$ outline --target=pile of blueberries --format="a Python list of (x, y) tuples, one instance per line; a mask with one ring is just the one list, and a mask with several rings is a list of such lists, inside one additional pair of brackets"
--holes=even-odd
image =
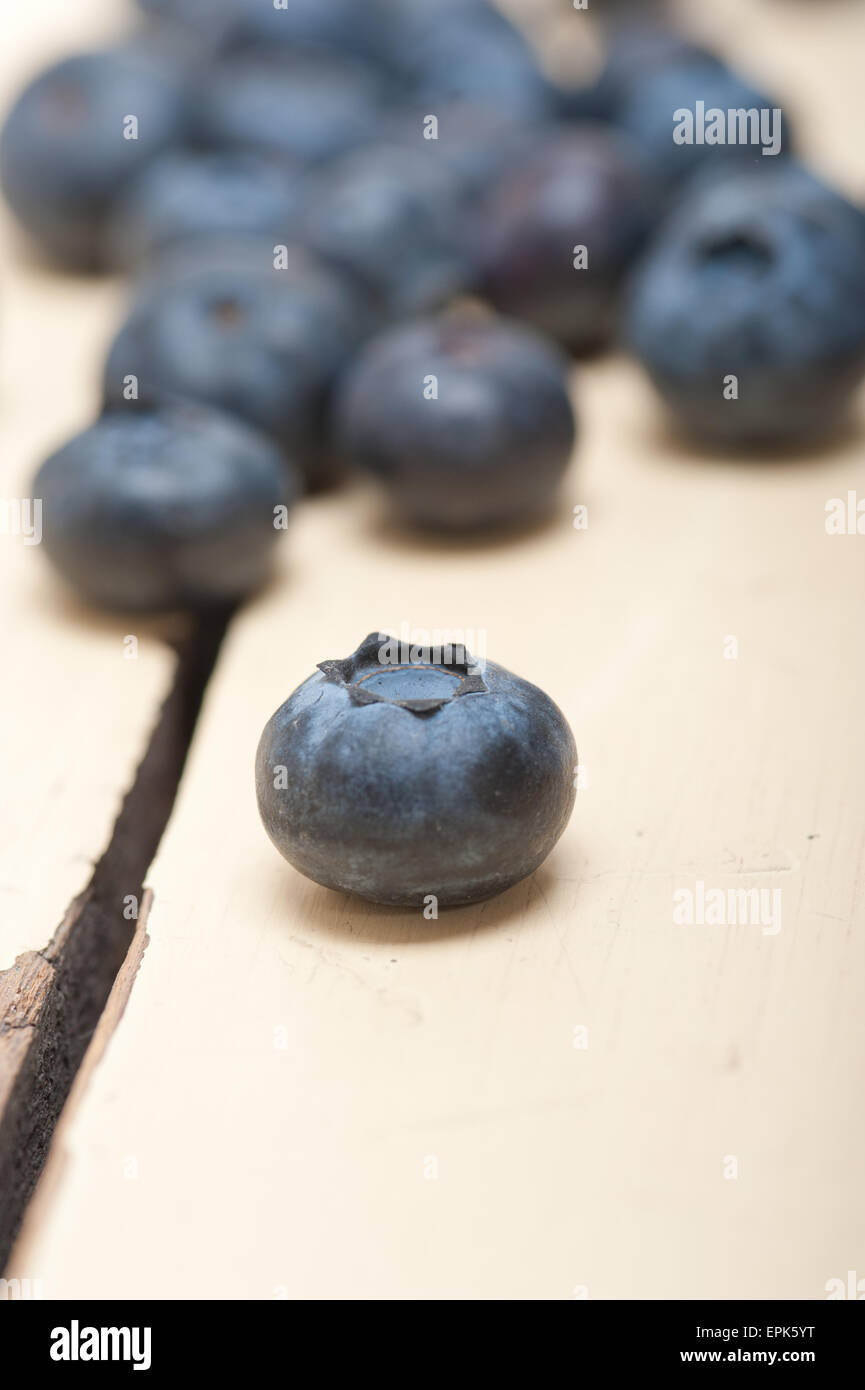
[[(44, 548), (60, 573), (91, 603), (154, 611), (234, 603), (266, 580), (287, 508), (355, 467), (377, 476), (403, 518), (448, 531), (522, 523), (550, 508), (577, 431), (568, 388), (569, 359), (622, 343), (636, 355), (685, 428), (724, 447), (785, 446), (834, 428), (865, 373), (865, 214), (795, 161), (785, 116), (779, 153), (770, 158), (754, 143), (675, 141), (677, 110), (781, 111), (778, 103), (656, 18), (599, 0), (593, 12), (626, 17), (606, 26), (606, 63), (592, 86), (566, 90), (547, 79), (527, 38), (487, 0), (139, 0), (148, 18), (123, 48), (68, 57), (30, 83), (10, 112), (0, 142), (0, 177), (8, 204), (45, 255), (70, 271), (124, 271), (135, 285), (132, 307), (106, 357), (102, 416), (44, 463), (33, 486), (43, 503)], [(587, 14), (573, 11), (574, 36)]]

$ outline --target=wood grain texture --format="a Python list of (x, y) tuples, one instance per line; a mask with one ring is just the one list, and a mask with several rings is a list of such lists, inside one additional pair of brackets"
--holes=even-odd
[[(123, 1018), (68, 1121), (54, 1159), (52, 1197), (35, 1210), (8, 1272), (42, 1280), (47, 1297), (605, 1298), (825, 1297), (825, 1281), (865, 1267), (861, 1085), (865, 1059), (862, 781), (865, 743), (861, 712), (864, 539), (825, 534), (825, 501), (863, 487), (864, 398), (853, 429), (817, 454), (777, 463), (700, 455), (667, 433), (645, 382), (634, 366), (612, 358), (577, 373), (584, 430), (556, 520), (507, 544), (433, 545), (383, 521), (378, 501), (361, 490), (305, 504), (292, 530), (280, 583), (248, 609), (234, 628), (210, 691), (179, 801), (151, 873), (150, 942)], [(431, 921), (337, 897), (300, 878), (276, 857), (257, 820), (252, 782), (253, 752), (266, 717), (321, 659), (347, 654), (371, 628), (480, 629), (489, 656), (544, 686), (573, 725), (587, 777), (572, 824), (543, 870), (499, 899)], [(865, 153), (847, 135), (865, 111), (850, 52), (863, 17), (852, 9), (725, 1), (710, 7), (718, 42), (749, 53), (752, 68), (796, 92), (805, 142), (853, 190), (865, 187)], [(709, 889), (780, 891), (776, 934), (754, 925), (677, 925), (674, 893)], [(588, 505), (588, 531), (573, 529), (574, 505)]]

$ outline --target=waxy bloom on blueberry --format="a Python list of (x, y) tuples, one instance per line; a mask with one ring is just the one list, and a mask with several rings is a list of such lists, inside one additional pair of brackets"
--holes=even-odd
[(490, 662), (480, 669), (463, 647), (395, 650), (399, 643), (372, 632), (350, 658), (322, 662), (267, 723), (257, 751), (256, 778), (259, 809), (266, 831), (278, 850), (297, 870), (324, 886), (384, 904), (407, 907), (464, 905), (491, 897), (530, 875), (543, 863), (564, 830), (574, 805), (576, 748), (563, 713), (541, 689)]

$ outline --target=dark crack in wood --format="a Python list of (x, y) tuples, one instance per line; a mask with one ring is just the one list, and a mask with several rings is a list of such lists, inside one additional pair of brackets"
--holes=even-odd
[(108, 844), (85, 890), (72, 904), (45, 949), (21, 955), (10, 969), (0, 972), (0, 1271), (4, 1268), (48, 1152), (52, 1136), (88, 1046), (135, 935), (136, 922), (123, 917), (124, 900), (131, 894), (142, 902), (146, 876), (171, 813), (204, 694), (231, 616), (220, 612), (197, 620), (179, 649), (176, 676), (131, 787), (125, 797)]

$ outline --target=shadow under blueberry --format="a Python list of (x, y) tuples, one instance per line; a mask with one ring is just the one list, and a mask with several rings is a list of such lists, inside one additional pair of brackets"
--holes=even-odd
[(453, 553), (464, 554), (495, 553), (513, 549), (520, 544), (531, 544), (559, 526), (568, 526), (572, 517), (563, 492), (549, 508), (530, 517), (506, 526), (499, 523), (494, 526), (459, 529), (440, 527), (425, 527), (390, 510), (384, 500), (374, 512), (368, 526), (369, 538), (376, 547), (388, 546), (396, 553), (406, 553), (415, 557), (420, 553), (432, 554)]
[(832, 430), (810, 438), (771, 445), (724, 444), (705, 440), (676, 427), (673, 421), (661, 417), (651, 432), (650, 442), (653, 449), (666, 460), (692, 468), (699, 465), (723, 466), (735, 471), (774, 471), (794, 467), (800, 469), (819, 469), (830, 465), (857, 443), (862, 443), (863, 423), (861, 413), (853, 412), (838, 422)]
[(34, 239), (28, 236), (19, 228), (13, 226), (9, 233), (15, 262), (24, 272), (39, 275), (56, 281), (58, 288), (82, 287), (89, 289), (96, 286), (101, 288), (115, 280), (119, 284), (119, 277), (112, 277), (104, 267), (95, 263), (67, 266), (62, 264)]
[[(46, 577), (51, 590), (49, 601), (62, 624), (86, 629), (89, 634), (116, 635), (119, 643), (129, 634), (159, 642), (175, 650), (186, 641), (193, 629), (202, 626), (227, 625), (230, 619), (242, 611), (246, 613), (259, 602), (270, 599), (290, 582), (290, 577), (281, 566), (270, 574), (258, 588), (240, 603), (216, 603), (211, 606), (194, 609), (179, 608), (165, 612), (154, 610), (135, 611), (120, 607), (113, 609), (92, 605), (52, 575)], [(45, 609), (45, 597), (40, 595), (40, 608)]]
[(175, 649), (186, 638), (194, 621), (189, 615), (180, 610), (170, 614), (144, 613), (137, 614), (122, 610), (101, 609), (87, 603), (57, 581), (51, 596), (51, 604), (59, 619), (65, 626), (85, 629), (88, 635), (116, 635), (119, 645), (130, 632), (139, 639), (148, 638)]
[(354, 894), (340, 892), (314, 885), (312, 910), (305, 912), (299, 911), (298, 892), (302, 879), (294, 874), (286, 877), (279, 899), (286, 906), (285, 923), (304, 921), (311, 936), (347, 943), (416, 948), (449, 941), (479, 932), (501, 931), (518, 923), (522, 931), (530, 920), (528, 909), (539, 895), (545, 902), (560, 881), (545, 863), (531, 875), (498, 895), (468, 906), (441, 908), (436, 919), (425, 919), (422, 908), (409, 909), (377, 905)]

